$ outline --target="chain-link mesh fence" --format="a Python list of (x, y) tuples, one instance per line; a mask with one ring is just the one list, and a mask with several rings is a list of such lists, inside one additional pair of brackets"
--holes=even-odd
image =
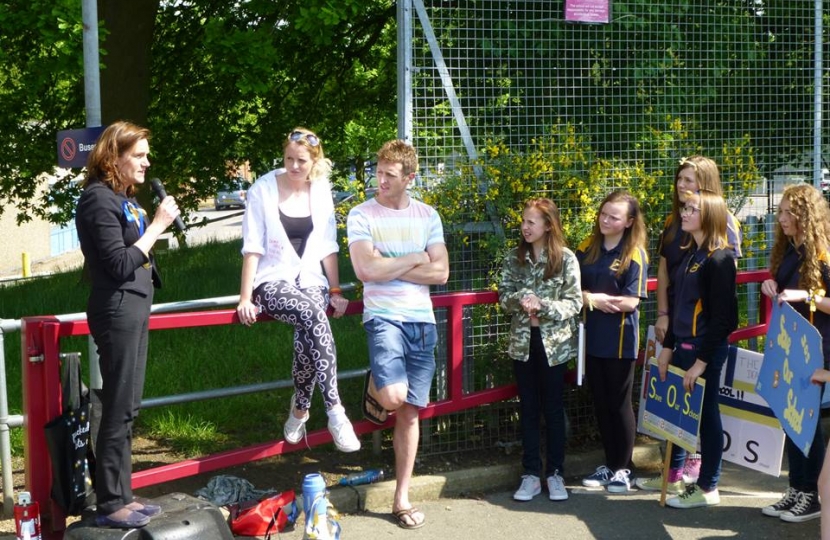
[[(743, 224), (743, 269), (766, 268), (776, 196), (788, 182), (818, 182), (823, 167), (816, 137), (817, 100), (816, 19), (813, 3), (746, 0), (701, 3), (664, 0), (620, 0), (609, 2), (609, 24), (584, 24), (565, 21), (564, 2), (488, 0), (469, 1), (411, 0), (410, 60), (406, 110), (411, 113), (411, 138), (422, 160), (418, 182), (423, 198), (442, 213), (451, 260), (450, 291), (493, 287), (506, 248), (516, 244), (522, 203), (531, 196), (549, 196), (559, 205), (570, 246), (587, 236), (602, 198), (613, 188), (626, 187), (638, 197), (648, 219), (652, 275), (656, 275), (656, 239), (670, 209), (675, 170), (680, 158), (700, 153), (717, 161), (730, 208)], [(503, 349), (508, 320), (494, 308), (477, 306), (469, 311), (465, 333), (465, 388), (470, 391), (512, 381), (512, 369)], [(515, 408), (502, 404), (433, 423), (434, 436), (427, 439), (436, 451), (457, 451), (477, 442), (484, 446), (516, 440)], [(578, 439), (590, 438), (594, 427), (590, 400), (578, 389), (568, 395), (571, 432)], [(757, 285), (739, 286), (742, 323), (757, 321)], [(643, 326), (655, 321), (654, 295), (640, 307)], [(600, 3), (573, 1), (570, 6)]]

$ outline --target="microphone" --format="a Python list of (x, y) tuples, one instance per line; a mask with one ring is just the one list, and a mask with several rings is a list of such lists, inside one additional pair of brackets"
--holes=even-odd
[[(154, 178), (150, 180), (150, 184), (153, 191), (160, 201), (164, 199), (167, 195), (165, 190), (161, 182), (158, 178)], [(174, 223), (175, 227), (181, 232), (185, 232), (185, 225), (183, 221), (180, 216), (176, 216)]]

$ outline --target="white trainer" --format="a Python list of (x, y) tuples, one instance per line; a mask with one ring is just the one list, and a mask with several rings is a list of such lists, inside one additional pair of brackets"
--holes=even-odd
[(361, 444), (354, 431), (352, 424), (346, 416), (345, 411), (341, 405), (337, 405), (329, 411), (328, 429), (332, 436), (334, 444), (339, 451), (348, 453), (360, 450)]
[(537, 495), (541, 493), (541, 488), (540, 477), (533, 475), (523, 475), (521, 484), (518, 490), (514, 493), (513, 498), (518, 501), (530, 501)]
[(305, 424), (310, 416), (307, 412), (304, 418), (296, 418), (294, 414), (296, 398), (296, 395), (292, 395), (290, 402), (290, 406), (288, 418), (284, 425), (284, 439), (291, 444), (297, 444), (302, 440), (306, 433)]
[(564, 481), (558, 470), (552, 475), (547, 478), (547, 484), (549, 495), (549, 499), (555, 501), (562, 501), (568, 499), (568, 493), (565, 487)]

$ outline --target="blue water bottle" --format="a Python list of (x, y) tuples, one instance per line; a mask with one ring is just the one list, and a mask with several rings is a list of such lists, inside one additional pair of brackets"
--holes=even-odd
[(384, 472), (380, 469), (370, 469), (362, 472), (350, 474), (340, 479), (339, 484), (343, 486), (351, 485), (352, 486), (375, 483), (384, 479)]
[(303, 503), (303, 507), (305, 518), (307, 524), (326, 522), (327, 504), (325, 499), (326, 489), (325, 481), (322, 475), (318, 473), (313, 473), (305, 475), (302, 487)]

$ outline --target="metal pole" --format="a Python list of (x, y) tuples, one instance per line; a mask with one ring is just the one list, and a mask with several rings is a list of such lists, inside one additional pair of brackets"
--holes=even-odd
[[(753, 324), (758, 322), (759, 305), (760, 300), (758, 283), (749, 283), (747, 286), (747, 316), (748, 324)], [(761, 232), (762, 227), (757, 216), (751, 215), (746, 217), (745, 228), (749, 237), (755, 239)], [(759, 254), (756, 250), (751, 257), (747, 258), (745, 269), (750, 271), (759, 269)], [(748, 342), (750, 350), (757, 350), (757, 338), (750, 338)]]
[(99, 48), (97, 0), (82, 0), (83, 41), (84, 69), (85, 104), (86, 110), (86, 127), (97, 127), (102, 125), (101, 114), (100, 83)]
[[(82, 0), (84, 73), (85, 102), (86, 114), (86, 128), (102, 126), (101, 110), (99, 46), (97, 0)], [(89, 343), (90, 387), (90, 447), (94, 449), (101, 418), (100, 393), (102, 386), (102, 381), (97, 350), (91, 334), (88, 339)]]
[(823, 41), (822, 37), (823, 29), (822, 13), (823, 7), (823, 0), (815, 0), (814, 21), (815, 26), (814, 35), (815, 39), (814, 54), (814, 126), (813, 159), (813, 184), (817, 189), (821, 190), (822, 169), (822, 90), (823, 52), (822, 54)]
[(399, 67), (397, 71), (398, 119), (399, 117), (398, 134), (399, 138), (412, 142), (413, 128), (413, 113), (411, 97), (412, 77), (412, 0), (402, 0), (397, 3), (398, 36), (397, 55), (397, 63)]
[(13, 471), (11, 457), (10, 432), (8, 423), (9, 417), (5, 357), (4, 331), (0, 327), (0, 467), (2, 467), (3, 507), (2, 517), (7, 518), (12, 517), (14, 502)]

